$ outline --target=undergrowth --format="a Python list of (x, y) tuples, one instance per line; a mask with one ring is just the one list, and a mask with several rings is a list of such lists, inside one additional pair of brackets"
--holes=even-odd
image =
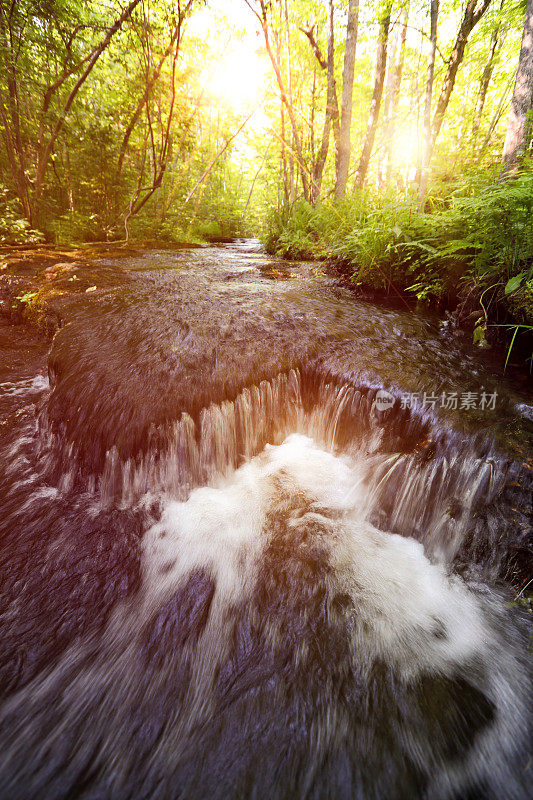
[(474, 340), (480, 344), (486, 343), (485, 336), (491, 326), (507, 327), (515, 335), (533, 327), (533, 170), (531, 166), (514, 179), (503, 183), (475, 180), (460, 186), (452, 195), (430, 198), (421, 212), (415, 199), (399, 199), (367, 190), (341, 203), (322, 201), (313, 206), (300, 200), (290, 208), (272, 213), (264, 241), (267, 251), (289, 258), (327, 259), (341, 267), (354, 285), (390, 293), (397, 291), (434, 305), (460, 310), (464, 322), (474, 329)]

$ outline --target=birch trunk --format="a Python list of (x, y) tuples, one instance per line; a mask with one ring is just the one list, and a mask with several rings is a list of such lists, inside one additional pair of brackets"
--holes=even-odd
[(501, 178), (508, 176), (516, 172), (520, 165), (524, 153), (530, 141), (530, 134), (531, 122), (528, 118), (533, 102), (533, 0), (528, 0), (526, 10), (523, 35), (518, 67), (517, 71), (502, 158)]

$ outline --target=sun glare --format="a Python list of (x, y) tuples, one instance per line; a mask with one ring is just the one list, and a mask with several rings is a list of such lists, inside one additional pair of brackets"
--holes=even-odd
[(403, 128), (396, 133), (394, 139), (394, 162), (401, 170), (405, 172), (409, 180), (413, 179), (419, 159), (419, 142), (415, 131)]
[(202, 76), (202, 83), (207, 94), (216, 102), (220, 102), (238, 112), (250, 110), (260, 102), (265, 90), (267, 74), (267, 65), (264, 58), (245, 42), (239, 42), (225, 52), (221, 59), (207, 66)]
[(199, 9), (189, 22), (189, 30), (193, 36), (198, 37), (199, 45), (204, 53), (204, 65), (200, 77), (200, 81), (206, 100), (214, 106), (225, 106), (238, 114), (251, 112), (256, 107), (262, 108), (270, 72), (267, 56), (262, 50), (262, 38), (253, 15), (244, 3), (237, 3), (233, 0), (217, 0), (216, 13), (208, 6)]
[(406, 129), (401, 129), (395, 134), (394, 141), (395, 158), (398, 162), (406, 166), (409, 166), (417, 163), (418, 155), (418, 141), (416, 132)]

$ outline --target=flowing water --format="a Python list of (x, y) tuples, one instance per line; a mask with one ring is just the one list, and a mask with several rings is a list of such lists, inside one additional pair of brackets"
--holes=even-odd
[(515, 390), (429, 317), (357, 302), (347, 291), (329, 284), (314, 266), (268, 259), (253, 241), (192, 251), (152, 251), (120, 262), (131, 278), (124, 286), (82, 298), (53, 342), (50, 354), (7, 369), (0, 377), (0, 478), (2, 510), (0, 542), (0, 797), (8, 799), (277, 798), (384, 800), (523, 800), (530, 796), (532, 768), (528, 750), (531, 714), (527, 613), (511, 600), (529, 578), (532, 522), (531, 395)]

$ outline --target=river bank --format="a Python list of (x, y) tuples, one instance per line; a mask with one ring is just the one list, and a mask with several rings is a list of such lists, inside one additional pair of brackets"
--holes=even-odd
[(264, 240), (267, 252), (288, 258), (319, 259), (336, 272), (359, 296), (410, 304), (417, 302), (446, 315), (450, 328), (468, 330), (474, 342), (482, 348), (501, 343), (531, 370), (531, 357), (533, 322), (533, 273), (532, 177), (527, 172), (508, 183), (489, 182), (473, 189), (467, 185), (449, 197), (433, 197), (422, 211), (414, 198), (396, 199), (371, 190), (359, 192), (341, 203), (326, 199), (314, 205), (301, 201), (271, 214)]

